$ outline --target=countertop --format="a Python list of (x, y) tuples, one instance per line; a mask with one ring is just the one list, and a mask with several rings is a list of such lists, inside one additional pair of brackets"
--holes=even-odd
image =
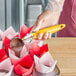
[(43, 41), (46, 43), (48, 43), (49, 49), (49, 51), (55, 60), (59, 61), (58, 62), (57, 64), (60, 70), (60, 74), (61, 72), (60, 76), (76, 76), (76, 38), (52, 38), (48, 40)]

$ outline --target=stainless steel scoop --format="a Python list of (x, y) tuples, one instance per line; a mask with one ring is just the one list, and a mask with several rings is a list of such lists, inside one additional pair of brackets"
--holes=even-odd
[(24, 45), (23, 39), (22, 41), (21, 39), (16, 37), (17, 38), (13, 38), (10, 43), (10, 47), (14, 50), (15, 54), (15, 55), (19, 57), (20, 55), (20, 53)]

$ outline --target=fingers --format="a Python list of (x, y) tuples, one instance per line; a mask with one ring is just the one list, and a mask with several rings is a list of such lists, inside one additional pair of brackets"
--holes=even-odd
[(41, 33), (38, 35), (38, 39), (41, 40), (43, 36), (43, 33)]
[(52, 35), (51, 33), (48, 33), (48, 38), (50, 39)]
[(48, 37), (49, 33), (47, 32), (46, 32), (43, 37), (43, 39), (46, 39), (44, 40), (48, 39)]
[(51, 33), (46, 32), (45, 34), (41, 33), (38, 35), (38, 39), (41, 40), (41, 39), (46, 40), (51, 38)]

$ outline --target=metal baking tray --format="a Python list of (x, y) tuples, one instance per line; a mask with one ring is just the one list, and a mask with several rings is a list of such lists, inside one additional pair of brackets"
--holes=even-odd
[(56, 64), (54, 71), (53, 71), (49, 73), (41, 73), (37, 71), (36, 70), (34, 74), (32, 75), (34, 76), (59, 76), (60, 75), (60, 71), (57, 65)]
[(60, 74), (60, 70), (56, 64), (56, 66), (54, 70), (55, 76), (59, 76)]

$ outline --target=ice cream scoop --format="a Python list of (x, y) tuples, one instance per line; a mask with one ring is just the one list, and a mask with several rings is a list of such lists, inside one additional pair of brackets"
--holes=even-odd
[(58, 32), (59, 31), (63, 29), (66, 25), (64, 24), (59, 24), (61, 25), (56, 25), (42, 29), (39, 30), (39, 31), (32, 33), (34, 32), (32, 32), (26, 36), (22, 39), (16, 37), (12, 39), (10, 43), (10, 47), (15, 51), (15, 55), (19, 57), (20, 55), (20, 53), (24, 44), (23, 40), (26, 40), (32, 37), (32, 38), (36, 39), (37, 38), (39, 33), (43, 33), (43, 34), (47, 32), (52, 33)]
[(58, 24), (60, 25), (56, 25), (45, 28), (38, 30), (40, 31), (34, 32), (33, 31), (22, 39), (23, 40), (27, 39), (31, 37), (34, 37), (32, 38), (37, 39), (39, 34), (40, 33), (44, 34), (44, 33), (48, 32), (52, 34), (53, 33), (57, 32), (63, 29), (63, 27), (64, 29), (66, 25), (64, 24)]
[(23, 40), (22, 40), (19, 38), (13, 38), (10, 43), (10, 47), (15, 51), (15, 55), (19, 57), (20, 55), (21, 49), (22, 51), (23, 45), (24, 45)]

